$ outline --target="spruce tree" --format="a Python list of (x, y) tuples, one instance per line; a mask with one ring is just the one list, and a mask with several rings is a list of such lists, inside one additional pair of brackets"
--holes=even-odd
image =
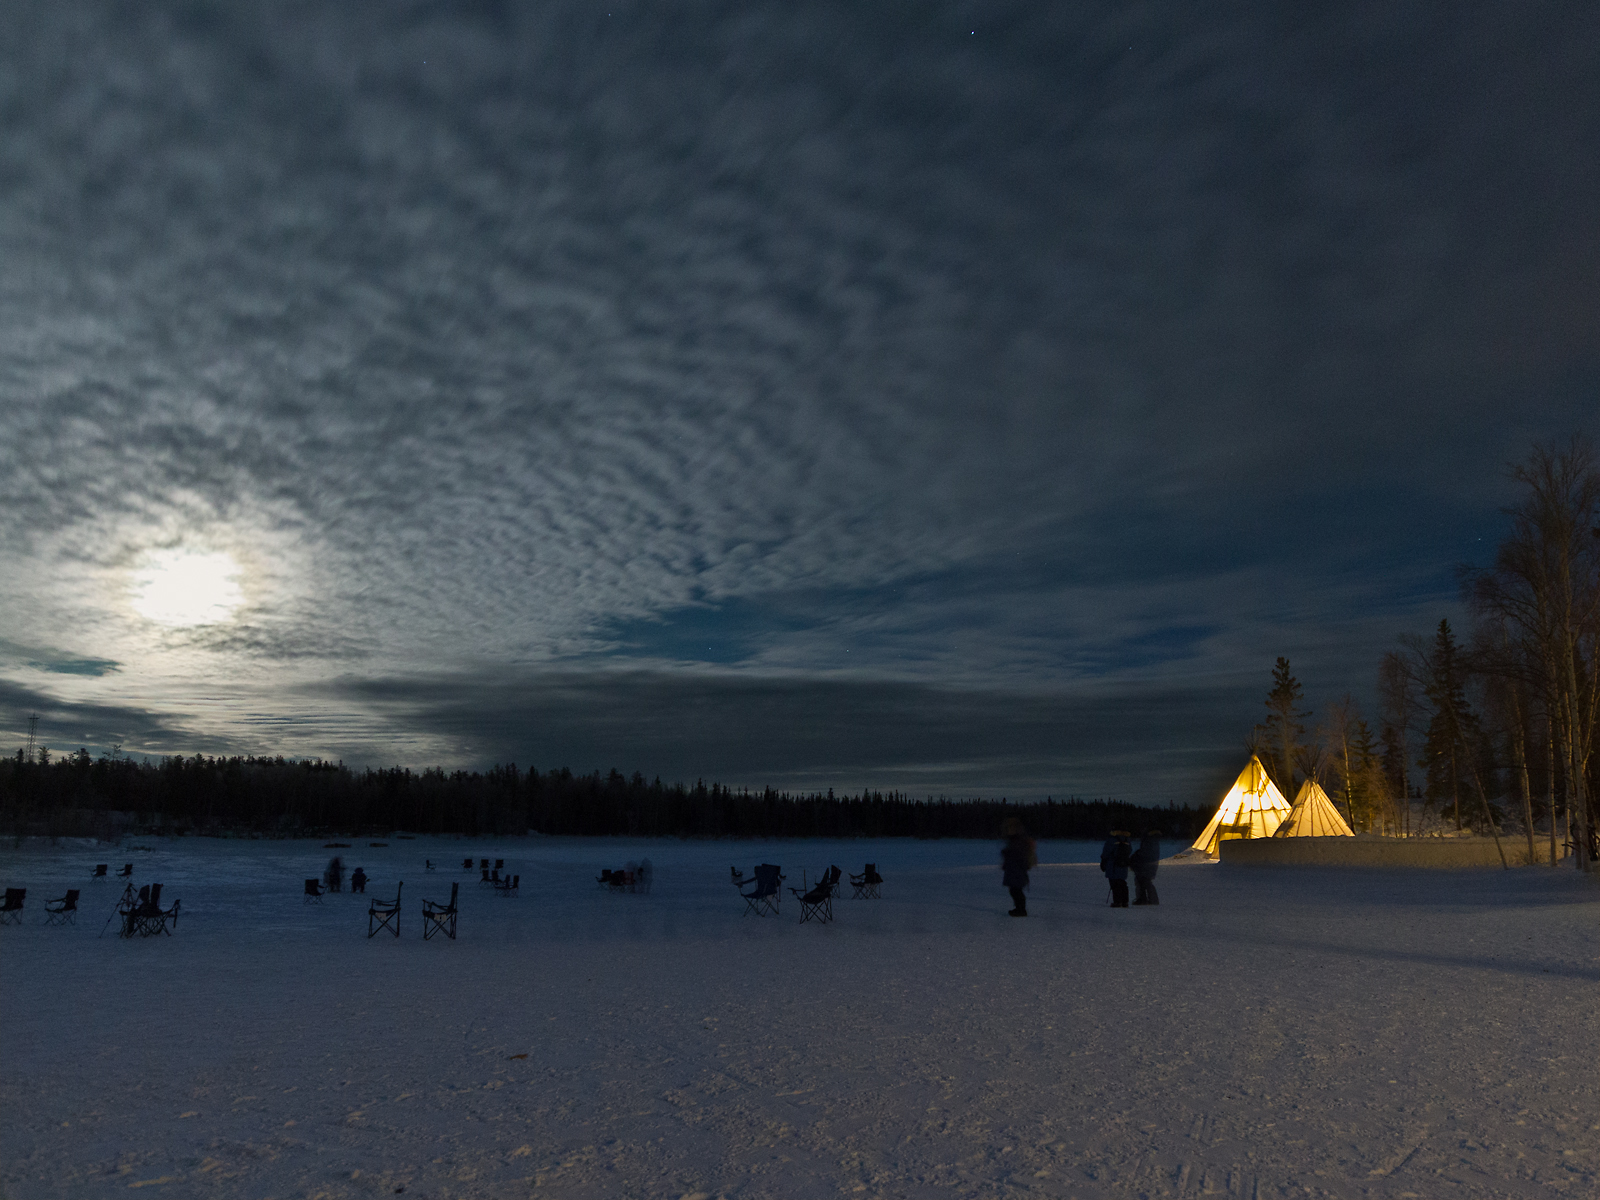
[(1398, 830), (1398, 815), (1390, 801), (1386, 781), (1383, 744), (1364, 720), (1359, 726), (1356, 746), (1362, 769), (1361, 777), (1363, 782), (1362, 796), (1366, 807), (1366, 828), (1371, 831), (1375, 822), (1379, 831), (1391, 835)]
[(1273, 670), (1274, 685), (1265, 703), (1269, 710), (1267, 719), (1255, 727), (1260, 740), (1272, 750), (1266, 767), (1286, 799), (1291, 802), (1295, 799), (1294, 764), (1304, 747), (1305, 720), (1311, 712), (1297, 709), (1303, 698), (1303, 687), (1293, 675), (1287, 658), (1279, 655)]
[(1467, 702), (1460, 651), (1447, 620), (1441, 620), (1428, 661), (1428, 677), (1425, 692), (1433, 710), (1426, 734), (1422, 764), (1426, 771), (1426, 796), (1435, 805), (1448, 801), (1451, 805), (1456, 829), (1461, 831), (1460, 794), (1465, 778), (1471, 774), (1473, 765), (1466, 756), (1473, 753), (1477, 742), (1477, 720)]

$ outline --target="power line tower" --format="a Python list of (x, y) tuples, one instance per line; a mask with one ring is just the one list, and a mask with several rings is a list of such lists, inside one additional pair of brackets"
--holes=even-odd
[(25, 756), (25, 762), (33, 763), (35, 756), (36, 732), (39, 716), (35, 713), (29, 716), (28, 735)]

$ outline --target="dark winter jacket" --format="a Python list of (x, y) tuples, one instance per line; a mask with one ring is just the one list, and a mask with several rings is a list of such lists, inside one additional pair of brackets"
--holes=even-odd
[(1160, 839), (1152, 835), (1146, 835), (1131, 857), (1130, 865), (1136, 878), (1143, 879), (1152, 879), (1156, 876), (1161, 855)]
[(1027, 888), (1029, 884), (1029, 868), (1037, 862), (1034, 842), (1025, 835), (1017, 835), (1010, 838), (1002, 849), (1001, 858), (1003, 873), (1002, 886), (1006, 888)]
[[(1128, 862), (1131, 856), (1131, 848), (1125, 838), (1108, 838), (1104, 845), (1100, 861), (1100, 867), (1110, 880), (1126, 880), (1128, 876)], [(1123, 852), (1118, 855), (1119, 847)], [(1120, 857), (1121, 865), (1117, 862)]]

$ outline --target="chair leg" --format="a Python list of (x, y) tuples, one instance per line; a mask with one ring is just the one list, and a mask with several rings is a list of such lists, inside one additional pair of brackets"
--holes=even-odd
[(369, 940), (378, 933), (387, 929), (397, 938), (399, 937), (398, 918), (398, 910), (386, 914), (375, 913), (369, 912)]

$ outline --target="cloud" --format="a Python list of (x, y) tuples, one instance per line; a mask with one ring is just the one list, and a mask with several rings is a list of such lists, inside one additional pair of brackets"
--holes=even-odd
[[(1600, 98), (1597, 13), (1558, 4), (1457, 6), (1445, 17), (1373, 3), (1291, 14), (1264, 2), (1212, 13), (1181, 4), (918, 6), (861, 7), (817, 3), (587, 7), (359, 3), (22, 6), (0, 48), (0, 256), (0, 597), (18, 640), (63, 648), (51, 663), (120, 664), (109, 684), (242, 731), (435, 748), (431, 734), (327, 714), (289, 725), (294, 688), (344, 677), (484, 677), (625, 659), (667, 675), (703, 664), (794, 680), (849, 669), (899, 685), (1020, 692), (1173, 680), (1225, 688), (1284, 651), (1353, 687), (1394, 625), (1450, 602), (1449, 567), (1492, 546), (1507, 485), (1498, 468), (1533, 439), (1592, 424), (1600, 366), (1600, 162), (1578, 152)], [(247, 567), (248, 602), (237, 624), (158, 635), (127, 616), (118, 574), (146, 547), (224, 548)], [(211, 709), (217, 678), (237, 695)]]
[(47, 673), (99, 677), (117, 671), (121, 664), (113, 660), (83, 657), (45, 647), (24, 647), (0, 638), (0, 667), (29, 668)]
[(51, 673), (95, 676), (99, 677), (116, 670), (120, 664), (110, 660), (86, 658), (78, 658), (69, 656), (58, 659), (41, 661), (29, 660), (26, 665)]
[[(396, 730), (426, 729), (465, 762), (516, 761), (525, 767), (639, 770), (671, 782), (701, 778), (737, 786), (853, 790), (867, 787), (946, 795), (1110, 795), (1152, 803), (1201, 802), (1194, 782), (1237, 768), (1249, 722), (1240, 723), (1236, 689), (1151, 685), (1075, 693), (961, 690), (857, 678), (755, 678), (719, 672), (538, 672), (515, 677), (344, 680), (315, 690), (351, 709), (387, 720)], [(348, 762), (363, 751), (351, 745)]]
[(37, 741), (41, 745), (59, 749), (81, 746), (102, 752), (119, 745), (131, 753), (174, 753), (193, 752), (194, 730), (183, 718), (174, 714), (153, 712), (134, 705), (87, 703), (64, 700), (50, 693), (0, 678), (0, 718), (10, 727), (0, 731), (18, 749), (26, 740), (28, 715), (38, 715)]

